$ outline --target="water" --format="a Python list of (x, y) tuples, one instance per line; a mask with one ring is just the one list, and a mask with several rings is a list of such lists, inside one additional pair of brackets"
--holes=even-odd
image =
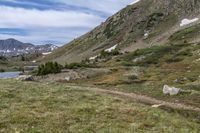
[(18, 77), (21, 72), (4, 72), (0, 73), (0, 78), (14, 78)]

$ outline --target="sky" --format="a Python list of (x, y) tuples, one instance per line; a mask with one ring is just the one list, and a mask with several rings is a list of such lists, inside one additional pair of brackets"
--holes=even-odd
[(91, 30), (98, 25), (106, 20), (107, 18), (128, 5), (135, 0), (0, 0), (0, 39), (14, 38), (23, 42), (27, 42), (35, 44), (45, 44), (49, 43), (59, 45), (65, 44)]

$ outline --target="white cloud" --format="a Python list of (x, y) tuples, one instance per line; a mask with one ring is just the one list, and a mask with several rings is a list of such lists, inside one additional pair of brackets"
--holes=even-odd
[[(110, 14), (112, 14), (118, 11), (122, 8), (129, 4), (131, 2), (135, 0), (97, 0), (99, 1), (95, 0), (58, 0), (56, 1), (62, 2), (66, 4), (77, 6), (88, 8), (90, 9), (99, 11), (104, 12)], [(52, 1), (54, 0), (50, 0)]]
[(83, 34), (83, 33), (88, 31), (90, 29), (77, 29), (71, 30), (74, 28), (70, 29), (66, 28), (67, 29), (57, 28), (59, 29), (55, 28), (51, 29), (47, 28), (43, 28), (41, 29), (28, 29), (29, 33), (28, 35), (14, 35), (4, 34), (0, 34), (0, 39), (14, 38), (21, 41), (26, 42), (30, 42), (36, 44), (40, 44), (53, 43), (58, 45), (62, 45), (68, 42), (76, 37), (77, 37)]
[(83, 13), (79, 12), (67, 11), (62, 11), (46, 10), (44, 11), (32, 9), (26, 9), (9, 7), (1, 6), (0, 9), (0, 27), (2, 28), (6, 27), (5, 28), (9, 27), (10, 28), (15, 28), (34, 27), (93, 27), (95, 26), (102, 21), (103, 21), (103, 18), (90, 14)]
[[(103, 15), (108, 17), (127, 5), (134, 0), (103, 0), (99, 1), (95, 0), (57, 0), (56, 2), (61, 2), (65, 5), (70, 5), (78, 9), (73, 10), (71, 9), (53, 10), (56, 5), (52, 5), (52, 9), (39, 10), (35, 8), (12, 7), (7, 5), (7, 6), (0, 6), (0, 28), (14, 28), (21, 29), (27, 31), (28, 35), (22, 35), (18, 34), (18, 35), (0, 34), (0, 39), (14, 38), (24, 42), (28, 42), (38, 44), (42, 44), (48, 41), (52, 41), (60, 42), (57, 44), (63, 44), (87, 32), (99, 24), (107, 18), (100, 16)], [(36, 3), (28, 1), (4, 0), (11, 2), (15, 4), (20, 4), (40, 5), (40, 2)], [(87, 13), (82, 10), (79, 10), (79, 8), (87, 8)], [(46, 0), (49, 1), (55, 2), (54, 0)], [(100, 14), (94, 11), (102, 12)], [(0, 0), (0, 5), (2, 1)]]

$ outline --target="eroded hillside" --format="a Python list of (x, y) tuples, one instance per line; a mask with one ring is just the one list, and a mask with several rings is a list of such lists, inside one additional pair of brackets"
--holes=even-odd
[[(199, 17), (200, 10), (200, 2), (196, 0), (142, 0), (132, 5), (129, 5), (125, 8), (120, 11), (116, 14), (109, 18), (103, 23), (90, 32), (80, 37), (58, 49), (50, 55), (41, 60), (45, 61), (50, 60), (55, 60), (63, 64), (67, 62), (75, 62), (98, 55), (101, 51), (109, 48), (117, 44), (117, 49), (119, 49), (123, 52), (128, 51), (133, 51), (139, 48), (143, 48), (148, 47), (154, 45), (159, 45), (168, 42), (168, 38), (175, 32), (179, 30), (188, 26), (188, 25), (181, 26), (181, 21), (184, 19), (193, 19)], [(191, 23), (194, 24), (198, 22), (198, 21)]]

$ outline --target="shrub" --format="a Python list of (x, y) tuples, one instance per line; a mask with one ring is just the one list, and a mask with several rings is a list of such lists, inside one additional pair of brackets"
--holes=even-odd
[(186, 49), (186, 50), (178, 52), (176, 55), (177, 56), (192, 56), (193, 55), (190, 49)]
[(177, 57), (173, 58), (171, 58), (166, 60), (167, 63), (170, 63), (179, 62), (183, 60), (183, 58)]
[(4, 69), (0, 69), (0, 72), (5, 72), (5, 70)]
[(7, 58), (3, 56), (0, 56), (0, 60), (5, 61), (7, 60)]
[(48, 62), (44, 64), (43, 64), (38, 67), (37, 75), (45, 75), (53, 73), (57, 73), (61, 72), (62, 68), (62, 65), (61, 65), (56, 62)]
[(112, 50), (111, 52), (104, 51), (106, 50), (101, 51), (99, 59), (100, 58), (106, 58), (107, 57), (119, 55), (121, 53), (119, 51), (115, 49), (116, 50)]
[[(123, 66), (124, 65), (129, 66), (133, 65), (140, 66), (144, 66), (155, 65), (159, 64), (161, 59), (166, 55), (175, 55), (177, 52), (178, 51), (184, 47), (182, 46), (186, 46), (189, 44), (182, 44), (178, 45), (173, 45), (157, 46), (153, 46), (149, 48), (139, 49), (131, 53), (129, 53), (125, 56), (121, 58), (124, 60)], [(175, 59), (170, 59), (169, 62), (177, 62), (182, 60), (182, 58), (178, 58), (178, 57)], [(142, 59), (135, 62), (133, 62), (133, 60), (141, 57), (143, 56), (146, 57)], [(185, 52), (183, 53), (182, 51), (181, 55), (186, 54)]]
[(66, 63), (65, 68), (70, 69), (84, 68), (89, 68), (96, 67), (95, 64), (93, 64), (89, 63), (89, 60), (87, 59), (85, 60), (84, 60), (79, 63), (73, 63), (67, 64)]
[(139, 78), (135, 75), (131, 75), (127, 77), (129, 78), (127, 79), (134, 80), (138, 79)]
[(23, 67), (16, 68), (17, 72), (18, 71), (24, 72), (25, 71)]

